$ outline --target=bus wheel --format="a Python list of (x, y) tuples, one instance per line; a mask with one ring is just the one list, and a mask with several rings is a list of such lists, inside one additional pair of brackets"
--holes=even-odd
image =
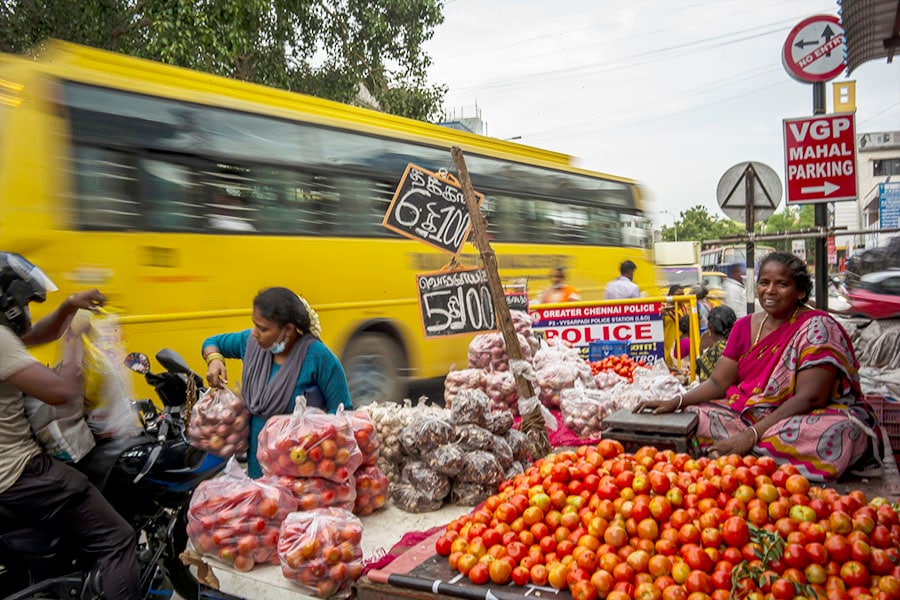
[(350, 341), (344, 353), (343, 364), (347, 375), (353, 407), (358, 407), (377, 402), (400, 402), (406, 391), (406, 382), (401, 374), (404, 364), (404, 357), (400, 346), (389, 336), (378, 333), (366, 333), (355, 337)]

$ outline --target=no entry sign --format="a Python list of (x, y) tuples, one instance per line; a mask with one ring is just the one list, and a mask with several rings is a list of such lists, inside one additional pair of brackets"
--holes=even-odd
[(836, 114), (784, 120), (786, 203), (791, 204), (831, 201), (855, 200), (857, 195), (856, 153), (855, 148), (855, 122), (853, 113)]
[(800, 81), (815, 83), (828, 81), (840, 75), (844, 68), (843, 52), (844, 32), (837, 17), (828, 15), (819, 15), (805, 19), (795, 26), (789, 34), (783, 47), (782, 56), (783, 65), (791, 77)]

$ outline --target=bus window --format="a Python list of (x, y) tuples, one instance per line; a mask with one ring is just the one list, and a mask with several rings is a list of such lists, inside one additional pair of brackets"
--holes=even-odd
[(169, 231), (196, 231), (205, 227), (205, 217), (203, 207), (196, 196), (196, 187), (193, 183), (193, 173), (185, 166), (162, 160), (144, 158), (139, 161), (141, 177), (141, 195), (147, 227), (152, 230)]
[(79, 146), (74, 149), (75, 193), (75, 202), (74, 225), (80, 230), (129, 230), (142, 228), (142, 217), (134, 189), (134, 185), (137, 179), (135, 169), (129, 156), (122, 152), (86, 146)]

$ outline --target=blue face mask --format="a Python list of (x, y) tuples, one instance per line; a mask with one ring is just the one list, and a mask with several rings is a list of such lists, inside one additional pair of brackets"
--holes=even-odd
[(286, 345), (286, 335), (283, 331), (282, 338), (267, 349), (274, 355), (280, 354), (285, 351)]

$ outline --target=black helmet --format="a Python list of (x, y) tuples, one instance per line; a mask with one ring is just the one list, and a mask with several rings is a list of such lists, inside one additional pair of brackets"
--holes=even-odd
[(48, 277), (40, 269), (18, 254), (6, 252), (0, 252), (0, 323), (9, 327), (19, 336), (27, 332), (31, 325), (30, 312), (28, 306), (30, 302), (45, 302), (47, 293), (58, 289)]

